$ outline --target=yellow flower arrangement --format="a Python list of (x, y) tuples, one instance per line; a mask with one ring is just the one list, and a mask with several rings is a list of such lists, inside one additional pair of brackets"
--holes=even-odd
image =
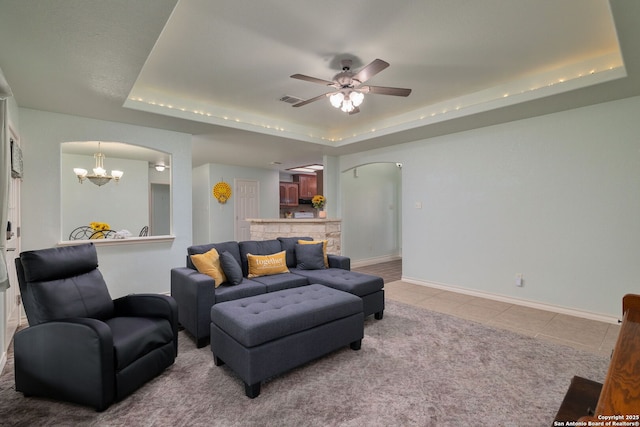
[(110, 230), (110, 227), (108, 223), (98, 222), (91, 222), (89, 225), (93, 230), (98, 231), (103, 231)]
[(312, 199), (312, 203), (313, 207), (318, 209), (323, 208), (326, 202), (326, 198), (324, 196), (320, 195), (314, 195)]

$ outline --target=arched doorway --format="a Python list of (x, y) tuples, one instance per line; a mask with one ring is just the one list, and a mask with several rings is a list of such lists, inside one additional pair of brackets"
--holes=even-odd
[(401, 208), (402, 164), (394, 162), (381, 162), (361, 165), (342, 172), (341, 180), (342, 198), (342, 239), (343, 253), (351, 258), (354, 264), (361, 265), (397, 259), (402, 255), (402, 213)]

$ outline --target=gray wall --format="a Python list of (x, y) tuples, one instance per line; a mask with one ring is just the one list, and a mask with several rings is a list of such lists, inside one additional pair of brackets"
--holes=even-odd
[[(640, 96), (617, 101), (342, 157), (340, 169), (344, 171), (360, 164), (388, 161), (402, 162), (402, 220), (403, 276), (417, 282), (430, 283), (612, 316), (620, 316), (622, 295), (640, 291), (640, 265), (637, 261), (640, 250), (640, 131)], [(370, 233), (348, 234), (347, 247), (367, 246)], [(342, 210), (345, 223), (356, 222), (368, 208), (363, 206), (358, 210)], [(525, 287), (514, 286), (516, 273), (524, 274)], [(342, 176), (342, 191), (349, 185)], [(346, 191), (342, 199), (350, 199)]]
[(402, 179), (402, 170), (393, 163), (374, 163), (356, 167), (342, 173), (341, 178), (344, 197), (342, 202), (343, 212), (347, 213), (344, 217), (342, 225), (343, 255), (349, 256), (352, 260), (370, 262), (376, 259), (382, 259), (400, 256), (400, 199)]
[(192, 231), (191, 172), (191, 136), (187, 134), (27, 109), (19, 109), (21, 141), (23, 145), (24, 167), (24, 180), (22, 186), (22, 250), (26, 250), (53, 247), (61, 240), (61, 191), (60, 178), (61, 168), (60, 143), (70, 141), (99, 140), (123, 142), (164, 151), (172, 155), (171, 182), (173, 192), (172, 207), (174, 241), (170, 242), (98, 246), (100, 267), (113, 297), (142, 292), (168, 292), (170, 288), (170, 267), (184, 265), (186, 249), (191, 243)]
[(234, 195), (224, 204), (220, 204), (212, 195), (212, 188), (218, 182), (222, 181), (226, 182), (234, 189), (234, 179), (254, 180), (259, 182), (260, 200), (260, 218), (279, 218), (279, 172), (275, 170), (261, 169), (219, 164), (207, 164), (193, 169), (193, 196), (194, 206), (193, 221), (194, 225), (193, 242), (197, 244), (235, 240), (234, 229), (235, 224)]

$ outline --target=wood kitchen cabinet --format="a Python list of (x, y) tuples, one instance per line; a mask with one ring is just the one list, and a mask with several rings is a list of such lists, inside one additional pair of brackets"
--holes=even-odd
[(299, 198), (307, 199), (311, 199), (314, 195), (318, 194), (317, 189), (317, 179), (316, 175), (311, 175), (297, 174), (299, 175), (294, 175), (293, 180), (299, 184)]
[(288, 182), (280, 182), (279, 186), (280, 198), (280, 206), (298, 206), (299, 194), (299, 188), (298, 183)]

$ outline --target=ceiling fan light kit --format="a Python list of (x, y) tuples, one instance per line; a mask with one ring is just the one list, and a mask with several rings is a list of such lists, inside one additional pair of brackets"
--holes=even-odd
[(350, 113), (356, 108), (360, 106), (364, 99), (364, 94), (360, 92), (355, 91), (351, 91), (341, 90), (341, 91), (331, 94), (329, 98), (331, 103), (333, 107), (339, 108), (344, 112)]
[(364, 100), (364, 93), (398, 96), (406, 97), (411, 93), (411, 89), (389, 87), (373, 86), (362, 86), (362, 84), (381, 71), (388, 67), (389, 63), (379, 59), (376, 59), (356, 73), (350, 71), (352, 60), (342, 60), (343, 70), (335, 76), (332, 81), (325, 80), (300, 74), (291, 75), (290, 77), (335, 88), (337, 91), (330, 92), (293, 104), (292, 107), (301, 107), (317, 100), (329, 97), (330, 102), (333, 107), (338, 108), (349, 114), (354, 114), (360, 111), (359, 107)]

